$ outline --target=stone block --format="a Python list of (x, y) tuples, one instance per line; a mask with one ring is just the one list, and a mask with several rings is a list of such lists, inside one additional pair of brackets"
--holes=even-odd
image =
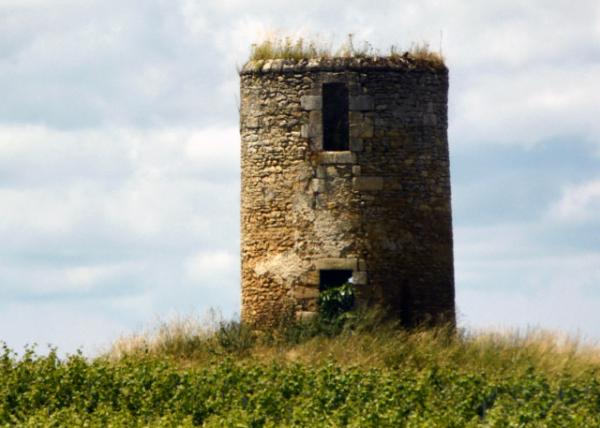
[(307, 70), (314, 70), (319, 68), (320, 66), (321, 65), (319, 60), (315, 58), (311, 59), (310, 58), (306, 66)]
[(321, 164), (352, 164), (356, 162), (356, 155), (349, 151), (329, 151), (325, 152), (320, 152), (318, 159)]
[(316, 169), (316, 177), (322, 179), (327, 178), (327, 176), (326, 167), (319, 165)]
[(302, 321), (309, 321), (313, 319), (317, 316), (317, 312), (311, 311), (298, 311), (297, 313), (296, 311), (296, 316), (297, 320)]
[(314, 299), (318, 298), (320, 292), (319, 291), (318, 287), (308, 287), (298, 286), (296, 287), (295, 287), (293, 292), (294, 298), (299, 299)]
[(428, 113), (423, 116), (423, 124), (426, 126), (433, 126), (437, 125), (437, 118), (435, 114), (431, 113)]
[(317, 178), (311, 180), (311, 190), (314, 192), (322, 193), (326, 192), (326, 180)]
[(383, 189), (384, 181), (383, 177), (353, 177), (353, 189), (360, 191), (375, 191)]
[(300, 98), (301, 108), (305, 110), (311, 111), (316, 110), (322, 110), (322, 97), (317, 95), (305, 95)]
[(308, 285), (313, 285), (318, 287), (320, 283), (320, 279), (319, 272), (315, 270), (314, 271), (310, 271), (306, 273), (305, 279), (305, 283)]
[(310, 141), (311, 149), (315, 152), (321, 152), (323, 149), (323, 143), (322, 134), (318, 134), (311, 137), (310, 136)]
[(360, 129), (359, 137), (362, 138), (372, 138), (374, 134), (374, 125), (372, 119), (368, 118), (365, 118), (362, 123)]
[(279, 59), (274, 59), (276, 60), (272, 60), (271, 65), (271, 71), (274, 72), (281, 72), (282, 70), (283, 64), (283, 60)]
[(335, 177), (339, 176), (337, 167), (333, 165), (331, 165), (326, 167), (326, 173), (327, 177)]
[(361, 166), (359, 165), (353, 165), (352, 168), (352, 175), (355, 176), (360, 176), (361, 174)]
[(349, 145), (349, 147), (350, 151), (357, 152), (361, 152), (363, 149), (363, 140), (359, 138), (350, 138)]
[(363, 118), (360, 120), (350, 121), (350, 139), (372, 138), (374, 134), (374, 127), (372, 119), (368, 118)]
[(374, 110), (374, 102), (372, 97), (368, 95), (360, 95), (356, 96), (349, 96), (349, 110), (354, 111), (365, 111)]
[[(312, 140), (312, 143), (318, 145), (322, 145), (322, 115), (320, 111), (311, 111), (309, 115), (309, 121), (307, 126), (304, 130), (304, 135)], [(316, 149), (318, 147), (313, 147)]]
[(243, 67), (241, 71), (243, 73), (249, 73), (254, 71), (257, 70), (258, 66), (257, 61), (248, 61)]
[(303, 138), (310, 138), (310, 129), (308, 124), (302, 124), (301, 127), (300, 132), (300, 136)]
[(254, 117), (249, 117), (245, 122), (247, 128), (252, 129), (256, 129), (260, 127), (260, 123), (259, 119)]
[(265, 73), (270, 71), (271, 69), (272, 61), (270, 60), (266, 60), (262, 68), (262, 71), (265, 72)]
[(353, 124), (358, 124), (362, 122), (364, 118), (364, 114), (360, 112), (353, 111), (349, 111), (349, 120), (351, 128)]
[(367, 283), (367, 272), (363, 271), (355, 271), (352, 276), (352, 280), (353, 284), (358, 285), (366, 285)]

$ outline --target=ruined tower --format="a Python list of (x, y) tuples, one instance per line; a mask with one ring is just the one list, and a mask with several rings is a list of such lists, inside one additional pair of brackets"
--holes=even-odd
[(454, 322), (454, 285), (447, 117), (448, 69), (441, 63), (405, 57), (249, 61), (241, 71), (241, 141), (242, 187), (241, 191), (242, 317), (248, 322), (269, 326), (289, 307), (301, 318), (317, 311), (317, 299), (323, 287), (339, 285), (351, 278), (356, 287), (357, 304), (380, 304), (409, 326), (426, 320)]

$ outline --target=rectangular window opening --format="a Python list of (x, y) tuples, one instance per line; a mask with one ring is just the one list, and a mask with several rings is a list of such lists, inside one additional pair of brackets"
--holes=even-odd
[(349, 98), (347, 85), (344, 83), (325, 83), (322, 87), (322, 106), (323, 128), (323, 149), (327, 151), (345, 151), (349, 150)]
[(323, 291), (331, 288), (338, 287), (347, 283), (351, 280), (353, 274), (353, 270), (319, 270), (319, 290)]

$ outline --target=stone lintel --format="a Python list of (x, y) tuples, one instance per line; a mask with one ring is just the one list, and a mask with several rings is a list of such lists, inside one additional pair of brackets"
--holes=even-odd
[(322, 258), (314, 261), (317, 270), (353, 270), (353, 271), (357, 270), (358, 264), (358, 258)]
[(356, 162), (356, 156), (354, 152), (348, 151), (323, 151), (318, 153), (318, 159), (319, 163), (324, 164), (352, 164)]
[(358, 177), (353, 177), (353, 189), (360, 191), (374, 191), (383, 189), (384, 181), (384, 177), (371, 177), (362, 176)]
[(368, 95), (360, 95), (356, 96), (349, 96), (349, 111), (365, 111), (374, 110), (374, 101), (372, 97)]

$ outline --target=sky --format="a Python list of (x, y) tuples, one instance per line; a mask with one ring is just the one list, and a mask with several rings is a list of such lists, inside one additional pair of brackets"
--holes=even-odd
[(379, 1), (195, 0), (0, 0), (0, 339), (17, 350), (28, 344), (53, 344), (65, 352), (99, 352), (119, 336), (137, 332), (157, 321), (219, 309), (225, 318), (239, 313), (239, 203), (240, 169), (238, 120), (239, 84), (237, 70), (247, 59), (251, 43), (274, 33), (317, 38), (336, 46), (350, 33), (384, 52), (392, 45), (407, 49), (414, 41), (442, 51), (450, 70), (449, 121), (458, 323), (468, 329), (540, 328), (563, 331), (593, 341), (600, 339), (600, 4), (597, 0)]

